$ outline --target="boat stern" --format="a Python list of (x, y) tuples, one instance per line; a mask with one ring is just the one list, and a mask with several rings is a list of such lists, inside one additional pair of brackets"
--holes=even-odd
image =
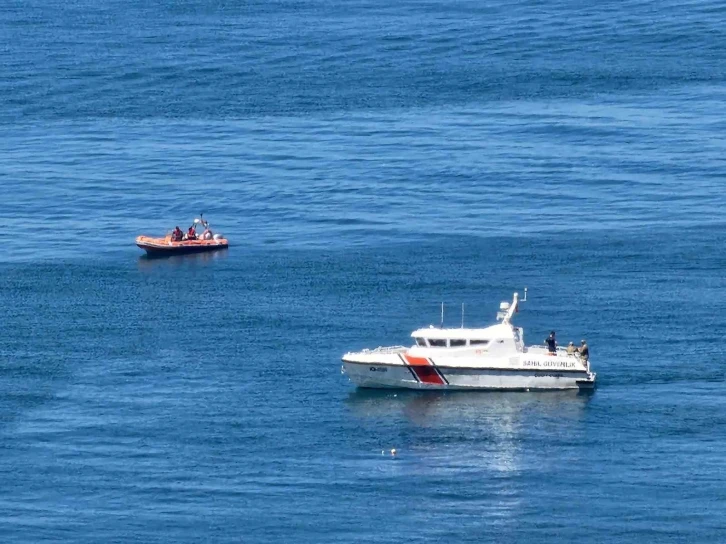
[(591, 372), (588, 367), (586, 377), (576, 380), (577, 387), (581, 390), (593, 390), (595, 387), (597, 373)]

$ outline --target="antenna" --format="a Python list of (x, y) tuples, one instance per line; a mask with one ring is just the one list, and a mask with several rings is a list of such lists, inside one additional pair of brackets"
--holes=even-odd
[(527, 300), (527, 287), (524, 287), (524, 296), (521, 302), (526, 302)]
[(444, 320), (444, 303), (442, 300), (441, 307), (441, 323), (440, 328), (443, 328)]
[(462, 303), (461, 312), (461, 327), (463, 330), (464, 326), (464, 303)]

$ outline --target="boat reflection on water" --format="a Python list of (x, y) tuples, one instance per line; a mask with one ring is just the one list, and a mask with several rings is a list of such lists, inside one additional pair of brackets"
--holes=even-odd
[(152, 270), (161, 267), (171, 266), (200, 265), (215, 261), (220, 261), (225, 259), (229, 256), (227, 251), (215, 251), (211, 252), (207, 252), (187, 254), (171, 255), (162, 255), (160, 256), (145, 254), (138, 256), (139, 269), (144, 270)]
[(514, 475), (532, 463), (542, 468), (542, 460), (538, 453), (530, 451), (525, 445), (531, 443), (545, 444), (560, 437), (586, 434), (584, 419), (592, 394), (568, 390), (536, 393), (450, 391), (446, 392), (426, 392), (403, 390), (381, 390), (359, 389), (347, 396), (346, 403), (353, 415), (374, 427), (382, 440), (395, 440), (394, 446), (410, 458), (419, 460), (427, 471), (448, 474), (461, 472)]
[(570, 390), (532, 393), (461, 391), (426, 391), (357, 389), (349, 394), (346, 403), (354, 415), (365, 418), (394, 418), (401, 415), (412, 424), (419, 426), (436, 426), (449, 423), (454, 419), (459, 425), (469, 421), (490, 421), (495, 424), (511, 417), (534, 417), (578, 420), (583, 416), (585, 409), (593, 394), (591, 391), (574, 391)]

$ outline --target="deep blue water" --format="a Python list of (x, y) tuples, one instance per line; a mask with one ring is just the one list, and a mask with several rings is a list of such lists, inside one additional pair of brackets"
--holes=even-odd
[[(0, 345), (0, 541), (5, 542), (673, 542), (712, 543), (726, 540), (726, 348), (724, 342), (726, 243), (726, 7), (714, 0), (685, 2), (461, 1), (331, 1), (9, 0), (0, 5), (0, 198), (5, 234), (0, 264), (3, 335)], [(538, 343), (554, 327), (561, 340), (588, 338), (599, 383), (594, 394), (358, 392), (340, 373), (340, 355), (347, 350), (408, 342), (411, 329), (438, 322), (440, 301), (447, 302), (447, 324), (458, 324), (463, 301), (468, 325), (491, 323), (499, 302), (529, 286), (529, 300), (518, 317), (528, 343)], [(201, 212), (232, 242), (226, 254), (145, 260), (132, 239), (186, 225)]]

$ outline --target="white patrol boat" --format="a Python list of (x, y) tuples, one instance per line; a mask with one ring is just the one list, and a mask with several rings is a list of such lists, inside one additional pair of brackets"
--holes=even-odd
[(424, 328), (412, 332), (415, 343), (413, 347), (396, 346), (346, 353), (343, 357), (342, 371), (360, 388), (401, 388), (447, 390), (451, 389), (470, 390), (532, 390), (593, 389), (597, 375), (590, 371), (589, 361), (558, 346), (554, 354), (544, 346), (524, 346), (523, 329), (510, 323), (520, 303), (516, 292), (511, 303), (501, 302), (496, 324), (485, 328)]

